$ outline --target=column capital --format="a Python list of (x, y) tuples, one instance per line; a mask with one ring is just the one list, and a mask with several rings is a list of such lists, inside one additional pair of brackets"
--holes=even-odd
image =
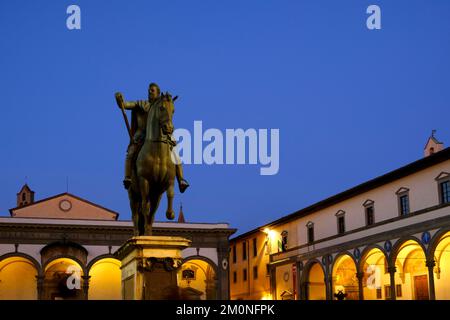
[(387, 268), (388, 272), (392, 274), (396, 272), (396, 267), (394, 266), (390, 266)]
[(435, 260), (433, 259), (431, 260), (427, 260), (426, 262), (426, 266), (429, 268), (433, 268), (436, 264)]

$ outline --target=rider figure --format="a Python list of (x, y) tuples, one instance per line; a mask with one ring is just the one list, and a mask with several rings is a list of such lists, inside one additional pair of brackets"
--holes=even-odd
[[(127, 149), (127, 154), (125, 164), (125, 178), (123, 182), (125, 189), (129, 189), (131, 182), (132, 170), (140, 150), (144, 143), (146, 134), (147, 115), (149, 110), (160, 102), (160, 87), (155, 83), (150, 83), (148, 90), (148, 100), (128, 101), (124, 101), (123, 97), (119, 92), (116, 97), (119, 108), (123, 105), (125, 109), (132, 110), (131, 123), (131, 138), (130, 143)], [(180, 192), (182, 193), (189, 187), (189, 183), (183, 178), (183, 173), (181, 163), (177, 162), (175, 165), (176, 169), (176, 176), (178, 183)]]

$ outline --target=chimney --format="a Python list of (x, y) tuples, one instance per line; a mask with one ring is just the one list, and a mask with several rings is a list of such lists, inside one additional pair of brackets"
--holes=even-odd
[(17, 207), (21, 207), (34, 203), (34, 196), (35, 192), (31, 190), (27, 184), (24, 184), (23, 186), (17, 195)]
[(429, 137), (424, 149), (424, 157), (426, 157), (431, 155), (444, 149), (444, 145), (443, 142), (438, 141), (435, 136), (436, 130), (432, 130), (432, 133), (430, 137)]

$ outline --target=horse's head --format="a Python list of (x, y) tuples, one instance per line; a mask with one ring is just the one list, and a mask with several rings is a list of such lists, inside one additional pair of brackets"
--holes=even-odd
[(163, 134), (167, 134), (170, 135), (174, 132), (174, 128), (172, 120), (175, 109), (174, 106), (174, 102), (177, 98), (177, 96), (173, 98), (172, 97), (168, 92), (161, 94), (161, 102), (159, 113), (159, 124)]

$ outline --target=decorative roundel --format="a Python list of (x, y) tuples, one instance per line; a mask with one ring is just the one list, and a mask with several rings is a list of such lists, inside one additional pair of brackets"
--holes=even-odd
[(389, 240), (385, 242), (384, 247), (387, 252), (390, 252), (392, 248), (392, 244)]
[(283, 278), (286, 283), (289, 279), (289, 272), (286, 271), (283, 275)]
[(421, 239), (424, 244), (429, 244), (430, 240), (431, 240), (431, 236), (429, 232), (427, 231), (423, 233), (421, 237)]
[(324, 256), (322, 258), (322, 264), (325, 265), (327, 264), (327, 258), (328, 257)]
[(330, 253), (330, 255), (328, 255), (328, 262), (330, 265), (333, 261), (333, 257)]
[(67, 212), (67, 211), (71, 210), (72, 206), (72, 204), (69, 200), (65, 199), (59, 202), (59, 208), (63, 211)]
[(223, 259), (222, 262), (222, 267), (225, 271), (228, 267), (228, 260), (227, 259)]
[(361, 254), (359, 248), (355, 248), (353, 253), (355, 258), (358, 259), (360, 258)]

